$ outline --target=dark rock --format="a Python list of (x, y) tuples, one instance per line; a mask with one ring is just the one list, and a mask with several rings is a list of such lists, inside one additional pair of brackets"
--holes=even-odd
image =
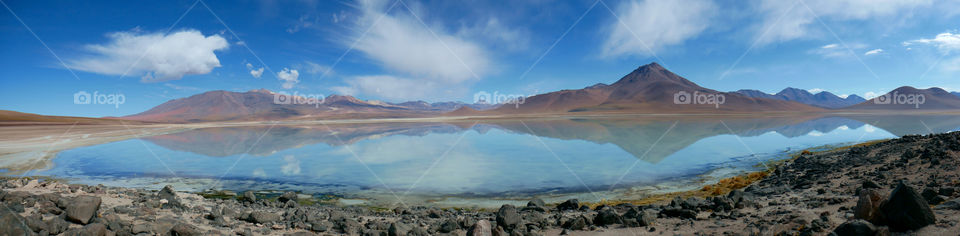
[(179, 208), (181, 209), (185, 206), (181, 202), (177, 196), (175, 191), (172, 186), (166, 184), (157, 194), (158, 198), (163, 199), (167, 201), (167, 203), (163, 205), (163, 208)]
[(873, 181), (869, 180), (864, 180), (863, 184), (862, 182), (862, 187), (865, 189), (869, 189), (871, 188), (876, 189), (880, 189), (882, 188), (880, 185)]
[(519, 214), (516, 209), (513, 205), (506, 204), (501, 206), (501, 207), (496, 214), (496, 219), (498, 226), (503, 227), (506, 231), (511, 231), (517, 227), (520, 223), (521, 219)]
[(1, 203), (0, 204), (0, 235), (30, 235), (34, 232), (25, 224), (25, 219), (21, 216), (15, 212), (11, 210)]
[(578, 210), (580, 207), (580, 203), (578, 199), (570, 199), (558, 205), (557, 208), (559, 211), (572, 210)]
[(581, 230), (585, 229), (588, 226), (587, 223), (592, 221), (585, 216), (581, 215), (579, 216), (571, 219), (566, 222), (562, 225), (563, 228), (571, 230)]
[(953, 196), (955, 192), (956, 192), (954, 187), (941, 187), (939, 191), (939, 194), (945, 196)]
[(100, 223), (92, 223), (88, 225), (87, 225), (80, 229), (79, 234), (81, 236), (105, 236), (109, 233), (105, 225)]
[(289, 201), (296, 201), (298, 198), (297, 193), (293, 192), (284, 192), (278, 199), (279, 202), (285, 203)]
[(247, 221), (254, 223), (261, 223), (259, 224), (277, 222), (282, 220), (281, 216), (277, 214), (269, 212), (258, 211), (256, 212), (252, 212), (247, 219)]
[(934, 197), (935, 197), (938, 195), (938, 191), (932, 188), (926, 188), (921, 194), (921, 195), (928, 203), (932, 201)]
[(42, 219), (40, 215), (33, 215), (25, 217), (24, 218), (25, 222), (28, 227), (34, 232), (39, 232), (43, 230), (47, 230), (47, 226), (42, 220)]
[(544, 201), (541, 199), (537, 198), (528, 202), (526, 207), (523, 208), (524, 211), (534, 211), (545, 212), (546, 210), (545, 205), (546, 205)]
[(864, 220), (856, 220), (852, 221), (849, 221), (842, 224), (835, 229), (833, 233), (834, 233), (838, 236), (870, 236), (875, 235), (877, 230), (874, 225)]
[(414, 227), (405, 235), (410, 236), (429, 236), (430, 234), (424, 229), (420, 227)]
[(623, 224), (623, 220), (620, 215), (617, 214), (614, 210), (609, 207), (606, 207), (598, 212), (598, 213), (594, 220), (594, 224), (600, 226), (605, 226), (615, 224)]
[(451, 219), (446, 219), (440, 226), (438, 231), (442, 233), (450, 233), (458, 229), (459, 227), (458, 223), (455, 220)]
[(688, 209), (684, 209), (672, 207), (670, 207), (665, 209), (660, 213), (668, 217), (677, 217), (687, 219), (696, 219), (697, 213), (698, 212)]
[(175, 236), (196, 236), (203, 235), (200, 231), (200, 229), (192, 225), (184, 223), (179, 223), (172, 227), (170, 231), (170, 235)]
[(641, 214), (637, 214), (636, 219), (639, 226), (652, 226), (657, 217), (656, 218), (656, 214), (645, 211), (643, 211), (639, 213)]
[(255, 203), (257, 200), (256, 195), (252, 192), (254, 191), (245, 191), (243, 194), (243, 198), (242, 200), (246, 202)]
[(72, 199), (72, 201), (68, 206), (66, 210), (66, 219), (69, 221), (80, 224), (86, 224), (90, 222), (96, 214), (99, 209), (101, 202), (101, 198), (93, 196), (79, 196)]
[(734, 209), (735, 203), (735, 202), (726, 197), (722, 196), (719, 196), (711, 198), (713, 205), (712, 209), (717, 212), (725, 212)]
[(468, 236), (491, 236), (492, 234), (492, 229), (489, 221), (485, 220), (479, 220), (471, 227), (470, 228), (467, 233)]
[(883, 199), (878, 189), (865, 189), (861, 191), (857, 204), (854, 208), (854, 217), (857, 219), (863, 219), (875, 223), (879, 223), (884, 222), (884, 218), (880, 209)]
[(935, 207), (937, 209), (945, 209), (956, 210), (960, 210), (960, 198), (959, 198), (948, 201), (947, 201)]
[(46, 230), (52, 235), (56, 235), (66, 231), (69, 229), (70, 223), (66, 221), (60, 217), (55, 217), (46, 221), (45, 224), (47, 225)]
[(297, 232), (291, 233), (283, 234), (283, 236), (313, 236), (318, 235), (310, 232), (300, 231), (301, 232)]
[(945, 197), (941, 195), (939, 195), (932, 197), (929, 201), (928, 199), (928, 203), (933, 205), (937, 205), (947, 201), (948, 199)]
[(926, 201), (911, 187), (901, 182), (893, 191), (888, 201), (881, 206), (881, 210), (886, 218), (887, 225), (893, 232), (899, 232), (918, 229), (936, 222), (935, 216)]

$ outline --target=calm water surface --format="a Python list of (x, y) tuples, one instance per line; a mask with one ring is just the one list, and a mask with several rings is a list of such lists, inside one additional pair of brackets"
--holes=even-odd
[(346, 198), (388, 202), (393, 200), (442, 202), (469, 205), (487, 199), (521, 199), (532, 195), (560, 199), (571, 196), (613, 198), (638, 197), (637, 192), (675, 191), (695, 188), (714, 179), (760, 169), (767, 162), (783, 158), (796, 150), (827, 145), (837, 145), (916, 134), (953, 131), (960, 128), (960, 120), (952, 116), (865, 116), (740, 118), (735, 117), (667, 116), (638, 116), (570, 119), (541, 119), (436, 123), (341, 124), (283, 124), (243, 127), (204, 128), (172, 134), (145, 137), (62, 151), (54, 160), (54, 167), (33, 174), (59, 177), (78, 183), (153, 188), (172, 183), (180, 190), (226, 189), (231, 190), (293, 190), (313, 194), (330, 194)]

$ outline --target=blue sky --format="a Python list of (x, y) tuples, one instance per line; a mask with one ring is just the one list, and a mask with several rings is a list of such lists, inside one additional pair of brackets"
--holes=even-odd
[[(246, 91), (259, 88), (307, 94), (350, 94), (363, 99), (397, 102), (411, 100), (471, 102), (476, 92), (527, 95), (612, 82), (639, 66), (654, 61), (705, 87), (726, 91), (748, 88), (774, 93), (788, 86), (870, 97), (904, 85), (960, 90), (960, 2), (939, 0), (754, 0), (742, 1), (696, 0), (658, 1), (647, 0), (523, 1), (195, 1), (4, 1), (0, 14), (0, 109), (54, 115), (93, 116), (119, 116), (138, 113), (169, 100), (211, 90)], [(101, 94), (123, 94), (122, 105), (74, 104), (74, 95), (80, 91)]]

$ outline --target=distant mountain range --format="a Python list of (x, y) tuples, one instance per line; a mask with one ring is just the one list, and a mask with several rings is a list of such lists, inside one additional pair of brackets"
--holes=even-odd
[[(339, 95), (331, 95), (324, 98), (312, 98), (277, 93), (264, 89), (245, 92), (215, 91), (206, 92), (185, 98), (171, 100), (144, 112), (120, 118), (132, 120), (163, 122), (187, 122), (261, 120), (292, 119), (350, 119), (434, 116), (463, 107), (471, 107), (475, 109), (492, 109), (495, 105), (483, 104), (469, 104), (458, 102), (428, 103), (421, 101), (417, 101), (394, 104), (377, 101), (364, 101), (351, 96)], [(282, 97), (287, 100), (277, 101), (278, 97)]]
[(789, 87), (784, 89), (776, 94), (769, 94), (758, 90), (742, 89), (735, 92), (750, 97), (759, 98), (776, 99), (786, 101), (792, 101), (814, 106), (823, 108), (834, 109), (851, 106), (866, 101), (866, 99), (856, 95), (850, 95), (845, 98), (842, 98), (830, 92), (824, 91), (814, 94), (806, 90)]
[[(262, 89), (245, 92), (211, 91), (168, 101), (141, 113), (123, 117), (104, 117), (110, 119), (123, 119), (139, 121), (184, 123), (189, 122), (339, 119), (406, 118), (448, 116), (500, 116), (520, 114), (582, 114), (639, 113), (652, 114), (771, 113), (814, 113), (838, 111), (919, 110), (951, 110), (960, 109), (960, 93), (936, 88), (920, 89), (904, 86), (870, 100), (854, 95), (843, 98), (826, 91), (814, 94), (802, 89), (787, 88), (773, 95), (757, 90), (740, 90), (733, 92), (722, 92), (702, 87), (664, 68), (656, 63), (650, 63), (634, 70), (610, 85), (601, 83), (580, 89), (562, 90), (528, 97), (520, 104), (469, 104), (461, 102), (436, 102), (414, 101), (395, 103), (358, 99), (352, 96), (334, 95), (323, 97), (321, 102), (310, 102), (310, 98), (284, 94)], [(68, 121), (79, 118), (45, 116), (12, 112), (0, 113), (0, 120), (20, 122)], [(921, 104), (909, 97), (923, 95)], [(286, 99), (278, 102), (278, 96)]]
[(520, 106), (503, 106), (483, 113), (514, 114), (519, 113), (552, 113), (575, 112), (625, 113), (664, 113), (773, 112), (783, 111), (796, 112), (815, 112), (823, 109), (796, 102), (775, 99), (750, 97), (742, 94), (722, 92), (702, 87), (664, 68), (655, 62), (640, 67), (610, 85), (598, 84), (578, 90), (563, 90), (529, 97)]

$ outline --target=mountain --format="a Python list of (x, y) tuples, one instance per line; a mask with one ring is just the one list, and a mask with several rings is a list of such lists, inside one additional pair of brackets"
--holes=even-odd
[(457, 110), (463, 107), (469, 107), (476, 110), (487, 110), (495, 108), (499, 106), (498, 104), (484, 104), (478, 103), (470, 104), (462, 102), (457, 101), (449, 102), (440, 102), (430, 103), (423, 101), (407, 101), (409, 102), (397, 103), (391, 103), (394, 105), (411, 109), (418, 110), (445, 111), (452, 111)]
[(951, 92), (951, 94), (955, 95), (959, 97), (960, 97), (960, 92)]
[[(350, 96), (334, 95), (312, 100), (308, 97), (279, 94), (263, 89), (244, 92), (216, 91), (207, 92), (184, 98), (171, 100), (144, 112), (122, 118), (126, 119), (163, 122), (194, 122), (240, 120), (294, 119), (299, 118), (317, 118), (328, 117), (351, 118), (389, 117), (404, 116), (416, 116), (417, 113), (408, 108), (377, 102), (368, 102)], [(276, 98), (284, 96), (288, 99), (277, 102)]]
[(934, 87), (926, 89), (919, 89), (908, 86), (904, 86), (893, 90), (885, 94), (858, 104), (850, 107), (847, 109), (858, 110), (914, 110), (918, 109), (925, 110), (937, 110), (960, 109), (960, 97), (957, 96), (940, 88)]
[(784, 89), (776, 94), (771, 95), (758, 90), (739, 90), (735, 92), (749, 97), (758, 98), (776, 99), (786, 101), (792, 101), (823, 108), (834, 109), (851, 106), (865, 101), (865, 99), (856, 95), (851, 95), (846, 98), (842, 98), (832, 93), (825, 91), (814, 94), (811, 93), (806, 90), (789, 87)]
[[(771, 99), (750, 97), (737, 93), (725, 93), (705, 88), (667, 70), (655, 62), (640, 67), (610, 85), (599, 84), (581, 89), (556, 91), (526, 98), (523, 104), (504, 106), (492, 110), (491, 113), (505, 114), (526, 113), (602, 112), (611, 113), (699, 113), (722, 112), (764, 112), (787, 111), (820, 111), (821, 109), (794, 102)], [(701, 101), (722, 100), (722, 105)], [(703, 99), (691, 99), (695, 97)], [(679, 103), (674, 99), (680, 99)]]

